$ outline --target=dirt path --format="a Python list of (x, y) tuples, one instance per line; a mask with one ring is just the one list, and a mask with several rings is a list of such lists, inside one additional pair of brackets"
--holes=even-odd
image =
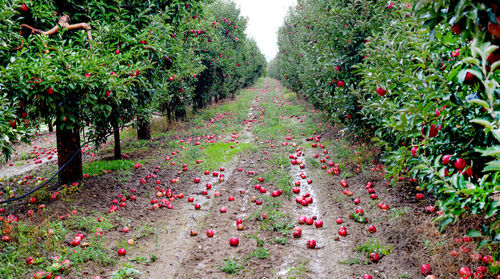
[[(141, 242), (141, 248), (133, 250), (131, 257), (145, 257), (151, 254), (158, 255), (158, 260), (142, 268), (142, 278), (226, 278), (228, 273), (238, 274), (237, 278), (357, 278), (362, 270), (355, 270), (340, 262), (349, 258), (355, 245), (351, 237), (338, 237), (338, 229), (342, 226), (335, 223), (337, 218), (343, 218), (348, 231), (354, 226), (339, 201), (335, 201), (330, 191), (337, 186), (339, 179), (325, 175), (325, 171), (309, 164), (318, 166), (321, 159), (329, 158), (327, 148), (312, 148), (306, 133), (315, 125), (310, 118), (306, 124), (301, 120), (305, 115), (298, 116), (282, 115), (292, 109), (304, 113), (307, 109), (301, 105), (291, 105), (278, 83), (268, 80), (248, 108), (247, 117), (239, 129), (221, 140), (230, 143), (236, 148), (241, 145), (253, 145), (251, 151), (241, 152), (229, 162), (221, 162), (220, 167), (224, 167), (224, 181), (220, 182), (218, 176), (204, 175), (202, 169), (195, 170), (188, 181), (182, 179), (184, 193), (194, 198), (194, 203), (182, 202), (170, 212), (161, 215), (153, 222), (165, 227), (155, 237), (154, 241)], [(300, 216), (323, 221), (323, 227), (297, 223)], [(303, 195), (310, 196), (314, 201), (306, 206), (297, 203), (294, 199)], [(292, 238), (293, 229), (296, 225), (302, 228), (301, 238)], [(234, 236), (240, 240), (238, 247), (231, 247), (228, 240)], [(236, 219), (243, 219), (244, 230), (236, 230)], [(316, 241), (315, 249), (308, 249), (306, 243), (309, 239)], [(290, 155), (294, 156), (304, 164), (291, 164)], [(290, 191), (296, 184), (300, 190), (300, 194), (294, 194)], [(201, 182), (193, 185), (191, 177), (201, 177)], [(282, 189), (284, 193), (274, 198), (271, 193)], [(209, 237), (204, 233), (211, 229), (215, 236)], [(195, 230), (199, 235), (189, 236), (189, 230)], [(195, 202), (201, 204), (201, 210), (194, 209)], [(267, 188), (265, 192), (256, 189), (257, 183), (262, 188)], [(258, 205), (251, 200), (261, 200), (262, 204)], [(206, 188), (207, 183), (212, 185), (211, 189)], [(221, 208), (227, 211), (221, 214)]]

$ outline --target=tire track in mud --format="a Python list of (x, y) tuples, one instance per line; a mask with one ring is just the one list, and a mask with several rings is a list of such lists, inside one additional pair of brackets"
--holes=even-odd
[[(224, 199), (229, 215), (238, 215), (238, 218), (245, 218), (248, 205), (248, 200), (232, 190), (240, 182), (233, 182), (233, 177), (236, 171), (236, 167), (240, 161), (241, 154), (239, 154), (230, 162), (225, 163), (224, 181), (219, 181), (219, 177), (200, 175), (200, 183), (195, 184), (191, 181), (187, 181), (191, 186), (183, 201), (176, 203), (174, 210), (161, 215), (155, 223), (164, 224), (165, 230), (153, 236), (156, 241), (146, 241), (142, 247), (130, 254), (132, 258), (138, 256), (158, 255), (158, 260), (142, 268), (141, 278), (155, 279), (174, 278), (189, 278), (199, 270), (205, 270), (214, 265), (212, 261), (197, 258), (195, 270), (186, 270), (184, 266), (186, 261), (191, 259), (191, 255), (203, 252), (206, 245), (200, 245), (208, 239), (204, 232), (208, 229), (214, 230), (214, 236), (209, 242), (217, 242), (221, 237), (220, 226), (212, 221), (214, 212)], [(240, 132), (243, 137), (239, 143), (248, 143), (254, 138), (250, 130), (252, 122), (248, 122)], [(248, 111), (248, 119), (254, 119), (255, 99)], [(234, 210), (232, 204), (243, 201), (239, 214)], [(229, 193), (235, 197), (236, 201), (231, 203), (226, 202)], [(207, 189), (207, 184), (213, 185), (206, 195), (201, 195), (202, 191)], [(198, 236), (190, 236), (189, 231), (193, 229), (198, 232)], [(190, 203), (184, 201), (190, 196), (194, 197), (194, 202)], [(194, 206), (198, 202), (201, 206), (201, 210), (194, 210)], [(221, 141), (226, 142), (230, 141), (231, 135)], [(247, 184), (249, 185), (252, 178), (248, 177)], [(214, 197), (214, 193), (219, 193), (220, 197)]]

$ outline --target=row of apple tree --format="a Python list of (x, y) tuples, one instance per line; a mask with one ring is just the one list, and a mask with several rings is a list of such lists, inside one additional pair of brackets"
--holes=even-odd
[(56, 126), (59, 167), (69, 164), (59, 175), (60, 182), (74, 181), (82, 177), (82, 162), (80, 148), (80, 133), (84, 127), (88, 130), (89, 139), (97, 145), (114, 132), (116, 141), (115, 157), (120, 158), (119, 128), (128, 123), (137, 125), (139, 139), (151, 138), (150, 125), (151, 114), (159, 112), (170, 119), (183, 119), (188, 111), (195, 111), (213, 101), (234, 96), (236, 91), (255, 82), (266, 70), (266, 61), (253, 40), (247, 39), (245, 35), (246, 22), (234, 3), (219, 1), (160, 0), (156, 1), (105, 1), (7, 0), (0, 2), (0, 149), (6, 159), (12, 154), (12, 142), (28, 140), (34, 129), (43, 123)]
[(300, 93), (331, 120), (342, 123), (356, 133), (374, 141), (382, 151), (382, 159), (387, 169), (387, 177), (396, 180), (418, 181), (420, 188), (431, 192), (438, 198), (437, 205), (443, 213), (438, 219), (442, 228), (466, 214), (479, 214), (485, 217), (485, 227), (474, 234), (488, 236), (483, 243), (498, 243), (500, 239), (500, 222), (497, 217), (500, 191), (500, 52), (500, 7), (497, 1), (452, 0), (393, 2), (368, 0), (358, 1), (303, 0), (290, 12), (286, 21), (279, 31), (279, 55), (270, 65), (269, 73), (282, 81), (284, 85)]

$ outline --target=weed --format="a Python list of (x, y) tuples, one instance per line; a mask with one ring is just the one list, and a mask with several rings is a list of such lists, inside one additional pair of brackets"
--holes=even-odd
[(377, 239), (369, 239), (362, 244), (358, 246), (354, 249), (354, 251), (358, 251), (364, 253), (368, 255), (373, 252), (380, 254), (385, 256), (391, 253), (392, 253), (392, 246), (385, 244), (379, 240)]
[(143, 256), (139, 256), (132, 259), (129, 259), (129, 261), (140, 264), (142, 263), (143, 264), (152, 263), (154, 262), (159, 258), (155, 255), (153, 254), (149, 256), (149, 259)]
[(269, 251), (262, 247), (260, 247), (254, 251), (246, 257), (247, 260), (251, 258), (264, 259), (268, 258), (269, 256)]
[(403, 217), (412, 210), (408, 207), (404, 207), (402, 208), (391, 208), (391, 219), (394, 221)]
[(156, 234), (157, 230), (158, 229), (147, 224), (145, 224), (145, 225), (138, 229), (135, 237), (137, 238), (135, 239), (141, 239), (139, 238), (150, 236), (148, 235)]
[(239, 263), (235, 256), (232, 260), (228, 257), (227, 256), (224, 260), (224, 264), (220, 266), (219, 267), (220, 270), (226, 273), (231, 274), (238, 274), (239, 272), (243, 267), (243, 265)]
[(250, 234), (249, 236), (248, 234), (248, 237), (254, 239), (257, 243), (257, 247), (264, 247), (262, 246), (266, 243), (264, 241), (260, 239), (257, 235)]
[(310, 260), (303, 260), (305, 261), (301, 262), (294, 267), (290, 268), (287, 273), (288, 273), (287, 279), (293, 279), (304, 278), (308, 278), (307, 273), (308, 275), (309, 271), (308, 265)]
[(370, 261), (369, 260), (358, 255), (357, 255), (353, 258), (347, 258), (349, 259), (339, 261), (340, 264), (351, 265), (359, 264), (360, 265), (366, 265), (370, 263)]
[(120, 269), (115, 271), (112, 276), (111, 279), (133, 279), (138, 278), (140, 277), (136, 276), (142, 273), (129, 264), (127, 263), (123, 263), (123, 267)]
[(109, 256), (113, 253), (111, 251), (103, 247), (101, 241), (91, 240), (91, 243), (89, 247), (85, 248), (78, 247), (74, 248), (74, 252), (70, 254), (71, 256), (71, 262), (79, 266), (83, 266), (87, 262), (92, 262), (104, 266), (108, 266), (114, 264), (115, 260)]
[(316, 160), (312, 159), (314, 158), (307, 157), (306, 160), (307, 165), (312, 166), (310, 167), (318, 168), (320, 167), (320, 163)]
[(276, 236), (275, 241), (276, 244), (285, 245), (287, 244), (288, 238), (286, 237), (277, 237)]

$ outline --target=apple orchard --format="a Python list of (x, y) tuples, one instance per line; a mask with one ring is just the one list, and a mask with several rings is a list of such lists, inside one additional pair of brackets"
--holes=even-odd
[(4, 160), (0, 165), (0, 278), (366, 278), (476, 278), (500, 278), (500, 219), (500, 4), (495, 0), (416, 0), (412, 1), (346, 0), (298, 0), (289, 10), (278, 32), (277, 55), (267, 62), (255, 40), (246, 33), (249, 20), (232, 0), (1, 0), (0, 7), (0, 148)]

